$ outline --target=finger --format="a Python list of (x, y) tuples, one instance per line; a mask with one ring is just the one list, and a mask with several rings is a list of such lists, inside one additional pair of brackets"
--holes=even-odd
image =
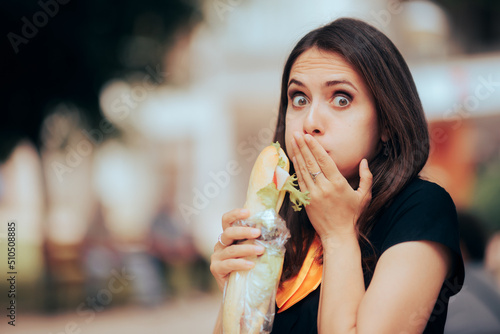
[(250, 214), (249, 210), (247, 209), (243, 209), (239, 208), (241, 209), (235, 209), (230, 211), (226, 213), (222, 216), (222, 226), (223, 230), (224, 230), (229, 227), (232, 223), (238, 220), (247, 219)]
[(229, 259), (244, 258), (249, 257), (253, 257), (264, 254), (265, 249), (262, 245), (250, 244), (236, 244), (231, 246), (230, 246), (221, 251), (219, 258), (222, 261)]
[(230, 243), (233, 243), (238, 240), (254, 239), (260, 236), (261, 232), (260, 228), (256, 228), (245, 226), (229, 226), (224, 232), (222, 236), (224, 237), (224, 243), (229, 244), (225, 242), (226, 240)]
[(248, 270), (254, 267), (255, 263), (252, 261), (244, 259), (229, 259), (224, 261), (219, 261), (213, 262), (210, 268), (212, 274), (217, 275), (223, 277), (229, 275), (233, 271), (237, 271)]
[[(309, 178), (312, 183), (314, 182), (310, 173), (315, 173), (319, 171), (323, 172), (322, 171), (313, 154), (306, 143), (303, 136), (299, 132), (294, 133), (294, 138), (299, 151), (303, 159), (306, 170), (308, 175), (303, 175), (307, 185)], [(325, 176), (320, 174), (315, 178), (320, 178)], [(300, 164), (300, 159), (297, 159)]]
[(358, 189), (357, 190), (363, 198), (367, 200), (371, 200), (371, 189), (373, 181), (373, 176), (369, 168), (368, 163), (366, 159), (363, 159), (360, 164), (359, 169), (360, 180)]
[(296, 172), (299, 183), (300, 189), (301, 191), (305, 191), (310, 190), (314, 186), (314, 182), (311, 177), (308, 171), (303, 158), (296, 142), (295, 139), (292, 139), (292, 145), (294, 152), (293, 162), (294, 164), (294, 168)]
[(214, 251), (216, 250), (225, 248), (231, 245), (236, 241), (250, 239), (254, 239), (260, 236), (261, 232), (259, 228), (253, 228), (245, 226), (229, 226), (221, 235), (221, 240), (226, 246), (225, 246), (218, 242), (216, 244), (214, 247)]
[(239, 270), (247, 270), (253, 267), (255, 262), (251, 261), (265, 252), (265, 248), (261, 245), (250, 243), (246, 243), (244, 244), (236, 244), (213, 253), (211, 257), (211, 264), (210, 269), (213, 274), (224, 277), (232, 271)]
[(313, 156), (315, 157), (316, 162), (323, 174), (326, 179), (331, 180), (336, 177), (342, 176), (335, 163), (325, 150), (314, 137), (309, 134), (304, 135), (304, 139)]

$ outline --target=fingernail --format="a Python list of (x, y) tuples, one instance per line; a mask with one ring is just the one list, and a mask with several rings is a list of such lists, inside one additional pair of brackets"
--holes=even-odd
[(254, 262), (250, 261), (246, 261), (247, 268), (248, 267), (253, 267), (254, 266)]
[(253, 228), (251, 232), (251, 233), (253, 236), (257, 236), (260, 235), (260, 229)]
[(240, 214), (245, 215), (249, 213), (249, 210), (247, 209), (241, 209), (240, 212)]
[(255, 248), (256, 252), (260, 252), (259, 253), (264, 251), (264, 247), (262, 246), (255, 246)]
[(304, 134), (305, 141), (310, 142), (311, 140), (311, 135), (307, 134), (305, 136)]
[(297, 139), (299, 139), (301, 136), (300, 132), (296, 131), (295, 133), (294, 131), (294, 137)]

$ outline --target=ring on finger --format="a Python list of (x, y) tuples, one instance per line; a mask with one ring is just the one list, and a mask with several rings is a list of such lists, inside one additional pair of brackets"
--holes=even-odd
[(227, 247), (230, 245), (226, 245), (225, 243), (223, 243), (221, 239), (222, 233), (218, 236), (218, 241), (222, 246)]
[(313, 181), (315, 181), (317, 176), (323, 172), (321, 171), (319, 171), (315, 173), (309, 172), (309, 173)]

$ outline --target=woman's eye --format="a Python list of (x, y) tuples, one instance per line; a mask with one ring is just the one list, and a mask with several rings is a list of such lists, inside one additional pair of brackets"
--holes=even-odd
[(350, 100), (347, 97), (343, 96), (336, 96), (333, 100), (334, 105), (338, 107), (345, 107), (349, 105), (350, 104)]
[(298, 95), (294, 97), (293, 96), (292, 103), (295, 107), (300, 107), (305, 106), (308, 102), (308, 101), (305, 97), (301, 95)]

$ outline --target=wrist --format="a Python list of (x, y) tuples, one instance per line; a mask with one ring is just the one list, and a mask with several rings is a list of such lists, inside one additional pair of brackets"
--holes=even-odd
[(327, 234), (320, 236), (323, 247), (323, 249), (327, 251), (339, 248), (352, 247), (359, 248), (358, 238), (357, 234), (354, 230), (349, 232), (339, 233), (333, 233)]

